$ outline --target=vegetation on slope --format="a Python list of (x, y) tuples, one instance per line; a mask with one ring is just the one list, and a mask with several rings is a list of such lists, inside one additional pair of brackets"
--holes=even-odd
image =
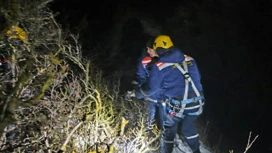
[(61, 26), (55, 21), (55, 16), (47, 6), (50, 0), (25, 1), (15, 0), (1, 2), (1, 11), (6, 23), (1, 32), (1, 60), (7, 59), (3, 63), (7, 69), (0, 76), (1, 82), (0, 86), (1, 94), (0, 99), (2, 108), (1, 115), (1, 121), (9, 124), (3, 129), (0, 144), (0, 148), (1, 152), (95, 152), (99, 151), (108, 152), (147, 152), (156, 150), (159, 146), (158, 143), (160, 132), (157, 128), (146, 133), (145, 129), (146, 115), (145, 104), (141, 101), (128, 102), (123, 99), (119, 91), (120, 82), (118, 77), (111, 78), (111, 80), (106, 80), (102, 78), (102, 72), (92, 63), (92, 59), (86, 59), (82, 56), (81, 45), (76, 35), (71, 34), (62, 30)]

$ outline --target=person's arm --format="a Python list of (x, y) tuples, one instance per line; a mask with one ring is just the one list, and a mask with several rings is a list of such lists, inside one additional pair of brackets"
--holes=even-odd
[(141, 58), (138, 60), (137, 69), (137, 70), (135, 74), (135, 80), (137, 83), (139, 87), (146, 82), (148, 76), (148, 72), (147, 71), (142, 63), (142, 59)]

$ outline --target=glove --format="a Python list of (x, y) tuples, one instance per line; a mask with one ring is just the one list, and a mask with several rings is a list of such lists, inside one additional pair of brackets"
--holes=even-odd
[(135, 92), (135, 90), (131, 90), (133, 91), (127, 91), (126, 95), (125, 96), (125, 100), (130, 101), (132, 101), (132, 97), (136, 97)]

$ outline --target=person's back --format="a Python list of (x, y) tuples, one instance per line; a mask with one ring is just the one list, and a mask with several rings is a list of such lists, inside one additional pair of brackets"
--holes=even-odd
[[(169, 55), (165, 55), (161, 56), (159, 61), (165, 63), (165, 66), (163, 66), (159, 67), (159, 68), (161, 72), (161, 76), (163, 80), (163, 84), (161, 85), (162, 89), (163, 87), (164, 95), (168, 97), (168, 98), (179, 97), (183, 98), (185, 91), (185, 80), (186, 80), (184, 75), (174, 64), (178, 64), (182, 67), (184, 67), (183, 63), (184, 59), (187, 65), (189, 74), (195, 84), (198, 91), (202, 91), (202, 84), (200, 83), (201, 77), (196, 63), (194, 59), (191, 57), (182, 53), (178, 48), (174, 47), (172, 47), (168, 52)], [(192, 86), (188, 85), (188, 92), (190, 96), (190, 97), (195, 96), (196, 96)]]
[(173, 141), (178, 129), (178, 126), (181, 125), (181, 132), (184, 136), (187, 143), (194, 153), (199, 153), (199, 144), (200, 146), (198, 135), (194, 123), (198, 115), (202, 114), (202, 107), (203, 105), (202, 100), (203, 96), (200, 94), (202, 91), (202, 86), (200, 80), (201, 79), (196, 63), (192, 57), (185, 55), (177, 48), (173, 44), (169, 36), (164, 35), (160, 35), (155, 39), (153, 47), (158, 53), (160, 60), (163, 64), (159, 66), (160, 73), (161, 79), (160, 87), (162, 90), (159, 97), (159, 102), (160, 100), (162, 104), (160, 113), (163, 124), (163, 131), (161, 151), (163, 153), (171, 153), (173, 149)]

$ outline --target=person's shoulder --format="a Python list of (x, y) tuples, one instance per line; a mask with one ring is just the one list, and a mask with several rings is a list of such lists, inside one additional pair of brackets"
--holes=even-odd
[(187, 61), (192, 60), (193, 60), (195, 59), (191, 56), (184, 54), (184, 55), (185, 60), (189, 60)]
[(172, 47), (168, 50), (171, 52), (177, 52), (177, 51), (181, 52), (180, 48), (179, 48), (175, 46)]
[(140, 62), (145, 65), (151, 62), (152, 60), (152, 58), (148, 56), (144, 56), (146, 57), (141, 58)]
[(181, 50), (180, 48), (174, 46), (169, 49), (169, 53), (177, 54), (181, 54), (184, 55), (184, 54)]

